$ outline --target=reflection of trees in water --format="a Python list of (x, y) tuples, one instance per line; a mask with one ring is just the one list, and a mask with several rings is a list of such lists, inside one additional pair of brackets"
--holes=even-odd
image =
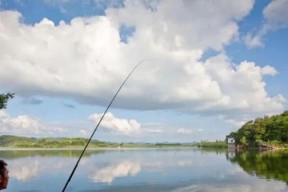
[(219, 155), (223, 155), (222, 154), (227, 152), (227, 148), (201, 148), (201, 152), (202, 154), (211, 153)]
[[(0, 157), (3, 158), (8, 159), (12, 159), (26, 157), (36, 156), (47, 157), (51, 156), (70, 157), (79, 157), (82, 151), (80, 150), (5, 150), (1, 151), (0, 149)], [(100, 151), (92, 150), (87, 150), (86, 152), (85, 150), (84, 156), (90, 156), (93, 154), (103, 153), (105, 152), (104, 150)]]
[(268, 179), (275, 179), (285, 181), (288, 185), (288, 151), (274, 151), (260, 152), (246, 151), (244, 152), (236, 153), (234, 157), (227, 158), (231, 161), (231, 162), (239, 164), (242, 168), (243, 170), (252, 175), (255, 175), (259, 177), (263, 177), (263, 176)]

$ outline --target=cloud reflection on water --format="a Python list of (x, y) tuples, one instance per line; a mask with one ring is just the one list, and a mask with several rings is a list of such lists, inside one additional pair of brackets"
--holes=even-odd
[(36, 178), (44, 175), (49, 176), (60, 174), (64, 170), (71, 170), (71, 164), (75, 162), (75, 159), (50, 157), (47, 160), (47, 157), (39, 157), (35, 156), (37, 157), (28, 157), (10, 160), (9, 160), (8, 164), (9, 168), (9, 172), (10, 178), (13, 178), (19, 181), (28, 181), (34, 178)]
[(141, 171), (141, 166), (139, 162), (127, 161), (129, 160), (121, 162), (120, 162), (116, 164), (112, 164), (106, 167), (99, 169), (94, 170), (92, 175), (90, 178), (93, 180), (91, 181), (97, 182), (112, 183), (113, 179), (117, 177), (123, 177), (130, 176), (128, 175), (134, 176)]
[[(203, 153), (199, 151), (187, 150), (143, 150), (139, 151), (127, 150), (94, 152), (82, 159), (73, 178), (69, 184), (74, 190), (79, 191), (105, 189), (110, 192), (116, 189), (123, 191), (135, 189), (136, 186), (151, 192), (151, 187), (158, 191), (177, 192), (198, 192), (202, 191), (213, 192), (252, 192), (256, 191), (267, 192), (281, 192), (288, 191), (287, 186), (283, 182), (275, 180), (268, 180), (247, 174), (241, 167), (228, 161), (223, 153), (222, 155), (211, 153)], [(5, 159), (8, 163), (13, 185), (17, 185), (17, 187), (13, 186), (8, 190), (15, 191), (19, 189), (28, 191), (36, 188), (40, 191), (39, 183), (45, 183), (45, 186), (56, 185), (49, 190), (58, 192), (65, 182), (77, 160), (77, 157), (60, 156), (60, 154), (50, 153), (46, 156), (32, 153), (34, 155), (14, 158), (10, 155), (10, 159)], [(25, 181), (25, 188), (23, 188), (23, 181)]]
[(10, 171), (10, 177), (13, 178), (14, 178), (20, 181), (24, 181), (37, 176), (39, 173), (39, 163), (38, 159), (31, 161), (30, 158), (26, 158), (28, 159), (22, 159), (22, 161), (16, 161), (11, 163), (11, 166), (9, 163)]

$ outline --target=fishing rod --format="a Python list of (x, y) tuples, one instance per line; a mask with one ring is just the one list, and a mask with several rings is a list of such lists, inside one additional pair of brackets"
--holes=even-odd
[(137, 64), (128, 75), (125, 79), (123, 83), (121, 85), (116, 93), (113, 97), (106, 109), (98, 123), (89, 139), (85, 146), (72, 171), (63, 189), (62, 188), (62, 192), (65, 192), (66, 188), (68, 185), (70, 181), (73, 176), (76, 169), (77, 168), (80, 161), (82, 157), (94, 135), (100, 124), (102, 120), (106, 114), (108, 110), (112, 104), (114, 100), (126, 82), (131, 75), (141, 63), (145, 61), (145, 59), (137, 63)]

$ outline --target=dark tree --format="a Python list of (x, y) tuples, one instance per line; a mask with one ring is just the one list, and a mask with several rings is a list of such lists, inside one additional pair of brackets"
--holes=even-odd
[(14, 97), (14, 93), (8, 93), (4, 94), (0, 94), (0, 110), (3, 109), (5, 109), (7, 104), (8, 100), (13, 98)]

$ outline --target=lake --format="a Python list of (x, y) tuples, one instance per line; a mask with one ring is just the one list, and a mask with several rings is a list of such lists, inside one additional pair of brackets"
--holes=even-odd
[[(257, 191), (266, 192), (284, 192), (288, 191), (288, 152), (283, 151), (277, 152), (245, 152), (239, 153), (224, 151), (206, 151), (198, 149), (120, 149), (118, 150), (90, 150), (85, 153), (75, 173), (68, 186), (66, 191), (87, 192), (97, 191), (102, 192), (212, 192), (253, 192)], [(10, 180), (7, 192), (54, 192), (61, 191), (65, 184), (80, 154), (80, 151), (64, 150), (0, 150), (0, 158), (7, 162), (10, 173)]]

